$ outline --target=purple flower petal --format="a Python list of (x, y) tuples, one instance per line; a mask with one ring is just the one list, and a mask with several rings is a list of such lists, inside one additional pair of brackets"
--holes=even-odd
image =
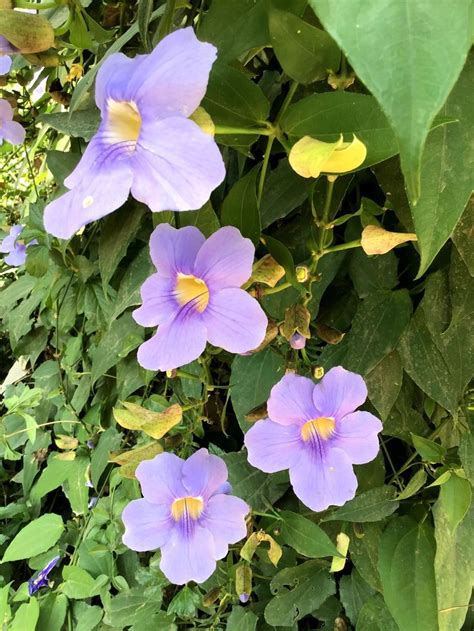
[(140, 72), (140, 67), (146, 55), (139, 55), (132, 59), (126, 56), (122, 53), (114, 53), (107, 58), (102, 65), (97, 74), (95, 89), (95, 97), (96, 103), (105, 118), (108, 113), (107, 103), (109, 99), (119, 102), (124, 101), (136, 101), (136, 91), (131, 90), (130, 84), (134, 76), (144, 77)]
[(255, 349), (264, 339), (268, 322), (267, 317), (257, 301), (241, 289), (227, 288), (210, 295), (209, 305), (202, 315), (203, 321), (207, 329), (208, 341), (215, 346), (223, 348), (231, 353), (243, 353)]
[(272, 388), (267, 407), (269, 416), (271, 420), (284, 425), (298, 424), (300, 427), (305, 421), (315, 419), (318, 415), (313, 404), (313, 396), (314, 384), (310, 379), (291, 373), (286, 375)]
[(199, 209), (208, 201), (211, 193), (224, 180), (225, 168), (221, 154), (213, 138), (204, 132), (192, 121), (185, 118), (177, 117), (154, 122), (144, 120), (135, 151), (132, 157), (134, 176), (132, 187), (132, 195), (138, 200), (148, 205), (152, 211), (174, 210), (181, 211)]
[(367, 388), (363, 379), (360, 375), (346, 370), (343, 367), (339, 366), (331, 369), (315, 387), (313, 395), (314, 404), (318, 412), (318, 416), (332, 417), (338, 420), (357, 409), (367, 399)]
[(0, 56), (13, 54), (19, 52), (17, 48), (10, 43), (5, 37), (0, 35)]
[(302, 335), (298, 333), (296, 333), (290, 338), (289, 343), (292, 349), (299, 350), (305, 347), (307, 339)]
[(167, 224), (160, 224), (155, 229), (150, 238), (150, 252), (152, 260), (158, 271), (161, 276), (166, 276), (176, 280), (176, 275), (180, 272), (186, 274), (192, 274), (197, 253), (205, 241), (205, 237), (196, 227), (190, 226), (182, 228), (178, 230)]
[(331, 439), (331, 448), (336, 447), (344, 451), (354, 464), (363, 464), (372, 461), (376, 456), (380, 448), (379, 441), (377, 435), (383, 428), (381, 421), (369, 412), (358, 411), (345, 416), (336, 423), (336, 434)]
[(297, 425), (282, 425), (267, 419), (259, 421), (248, 430), (245, 436), (245, 445), (248, 451), (248, 460), (251, 465), (267, 473), (272, 473), (288, 469), (298, 463), (302, 449), (301, 428)]
[(133, 94), (139, 108), (146, 116), (150, 110), (159, 113), (160, 118), (181, 115), (186, 117), (190, 116), (199, 105), (205, 94), (207, 86), (209, 74), (216, 57), (217, 51), (215, 47), (210, 44), (200, 42), (196, 37), (191, 27), (175, 31), (162, 40), (156, 47), (151, 54), (145, 57), (130, 82), (129, 90)]
[(13, 117), (13, 109), (10, 104), (6, 99), (0, 99), (0, 125), (7, 121), (11, 121)]
[(301, 452), (299, 462), (290, 469), (290, 481), (297, 497), (310, 509), (317, 512), (325, 510), (331, 505), (340, 506), (354, 497), (357, 487), (357, 479), (354, 473), (352, 465), (347, 455), (339, 449), (328, 449), (321, 452), (318, 459), (310, 449)]
[(216, 559), (220, 559), (226, 556), (229, 544), (236, 543), (245, 537), (247, 533), (245, 518), (251, 508), (244, 501), (237, 497), (226, 495), (215, 495), (208, 501), (202, 521), (203, 526), (211, 532), (214, 539)]
[[(97, 167), (97, 171), (89, 177), (84, 175), (81, 183), (46, 206), (44, 213), (44, 225), (47, 232), (59, 238), (70, 239), (81, 227), (110, 213), (124, 204), (128, 197), (132, 178), (132, 172), (125, 161), (105, 161)], [(76, 176), (74, 172), (70, 177)]]
[(5, 263), (11, 266), (19, 266), (24, 264), (26, 260), (26, 246), (22, 244), (16, 244), (9, 254), (4, 258)]
[(186, 496), (186, 492), (181, 482), (182, 474), (183, 460), (174, 454), (168, 453), (162, 453), (149, 460), (142, 461), (138, 466), (135, 474), (140, 483), (143, 495), (146, 500), (151, 503), (161, 504), (166, 502), (170, 504), (177, 498)]
[(161, 557), (160, 568), (171, 583), (182, 585), (192, 580), (201, 583), (207, 580), (216, 569), (216, 554), (213, 536), (210, 531), (196, 524), (190, 534), (178, 528), (173, 529), (170, 540), (161, 548)]
[(24, 129), (21, 124), (15, 121), (6, 121), (1, 125), (0, 130), (0, 136), (5, 140), (6, 140), (13, 145), (21, 144), (24, 141), (26, 133)]
[(210, 236), (200, 250), (196, 258), (195, 273), (202, 278), (215, 290), (232, 287), (241, 287), (251, 276), (255, 250), (253, 243), (248, 239), (243, 237), (238, 229), (234, 227), (228, 226), (220, 229)]
[(159, 326), (157, 333), (139, 347), (137, 357), (139, 364), (145, 369), (165, 371), (174, 369), (184, 365), (198, 358), (204, 350), (206, 345), (206, 329), (200, 317), (186, 311), (185, 306), (176, 318)]
[(133, 311), (133, 317), (138, 324), (145, 327), (156, 326), (165, 322), (176, 315), (179, 309), (179, 306), (173, 294), (176, 282), (170, 278), (164, 277), (157, 273), (152, 275), (145, 281), (140, 290), (143, 303), (141, 307)]
[(9, 56), (0, 54), (0, 75), (5, 75), (9, 73), (12, 64), (12, 60)]
[(206, 500), (214, 494), (220, 486), (226, 482), (228, 477), (228, 472), (224, 461), (220, 458), (209, 453), (207, 449), (200, 449), (187, 459), (183, 465), (182, 473), (183, 479), (183, 484), (186, 489), (188, 495), (195, 496), (200, 496)]
[(123, 509), (122, 517), (125, 527), (125, 532), (122, 539), (124, 544), (133, 550), (138, 551), (147, 551), (156, 549), (166, 544), (171, 535), (170, 529), (173, 524), (169, 504), (162, 504), (150, 503), (144, 499), (139, 499), (131, 502)]

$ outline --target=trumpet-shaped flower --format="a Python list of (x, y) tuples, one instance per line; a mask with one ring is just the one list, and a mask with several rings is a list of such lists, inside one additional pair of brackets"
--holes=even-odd
[(323, 511), (331, 505), (339, 506), (355, 496), (357, 481), (352, 465), (367, 463), (375, 458), (379, 450), (378, 433), (383, 429), (379, 419), (367, 412), (356, 410), (367, 398), (367, 389), (362, 377), (341, 367), (337, 367), (330, 370), (317, 385), (305, 377), (289, 374), (273, 387), (268, 402), (268, 418), (258, 422), (246, 433), (245, 440), (250, 464), (268, 473), (289, 469), (290, 480), (296, 495), (306, 506), (315, 511)]
[(46, 566), (31, 578), (28, 581), (28, 592), (30, 596), (36, 593), (40, 588), (44, 587), (48, 587), (49, 583), (48, 575), (58, 563), (60, 559), (60, 556), (55, 556)]
[(139, 480), (144, 498), (132, 501), (124, 509), (122, 517), (125, 527), (123, 541), (126, 546), (137, 551), (161, 550), (160, 569), (173, 584), (184, 584), (192, 580), (201, 583), (208, 579), (216, 569), (216, 561), (226, 556), (229, 544), (237, 542), (246, 536), (245, 516), (249, 511), (248, 505), (241, 499), (230, 495), (227, 467), (221, 458), (209, 454), (206, 449), (200, 449), (185, 461), (173, 454), (161, 453), (151, 460), (142, 461), (137, 468), (136, 476)]
[(21, 124), (13, 120), (13, 109), (8, 101), (4, 99), (0, 99), (0, 146), (5, 140), (13, 144), (20, 144), (24, 141), (25, 135), (25, 131)]
[(30, 245), (38, 244), (36, 240), (34, 240), (25, 245), (24, 243), (17, 241), (23, 229), (23, 225), (17, 224), (11, 228), (9, 235), (4, 238), (0, 245), (0, 253), (9, 253), (4, 259), (5, 263), (12, 266), (19, 266), (24, 264), (26, 259), (26, 248)]
[(158, 272), (148, 278), (141, 288), (143, 305), (133, 312), (133, 317), (139, 325), (151, 327), (158, 326), (157, 334), (141, 345), (138, 351), (138, 361), (144, 368), (164, 371), (180, 367), (199, 357), (204, 350), (207, 341), (232, 353), (244, 353), (257, 347), (264, 340), (268, 319), (257, 301), (239, 287), (250, 278), (255, 249), (251, 241), (243, 237), (237, 229), (229, 226), (218, 230), (206, 240), (202, 233), (195, 227), (176, 229), (167, 224), (159, 224), (150, 237), (150, 254)]
[(65, 179), (65, 184), (70, 190), (49, 204), (45, 209), (44, 222), (47, 232), (61, 238), (70, 238), (79, 228), (116, 210), (127, 200), (130, 191), (134, 197), (155, 212), (166, 210), (185, 211), (199, 208), (208, 200), (211, 193), (223, 180), (225, 173), (223, 161), (214, 139), (189, 118), (199, 105), (206, 91), (209, 73), (216, 56), (216, 47), (199, 41), (190, 27), (172, 33), (162, 40), (152, 53), (131, 59), (120, 53), (112, 54), (99, 69), (96, 82), (95, 97), (102, 116), (102, 121), (75, 170)]

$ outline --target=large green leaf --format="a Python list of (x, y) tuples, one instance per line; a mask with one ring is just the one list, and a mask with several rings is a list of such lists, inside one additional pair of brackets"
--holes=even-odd
[(433, 509), (435, 524), (436, 552), (435, 561), (436, 586), (438, 603), (439, 631), (460, 631), (467, 613), (472, 589), (472, 543), (474, 536), (474, 505), (455, 531), (450, 527), (450, 521), (443, 497), (440, 496)]
[(400, 631), (400, 630), (387, 608), (380, 594), (376, 594), (367, 600), (360, 610), (359, 615), (357, 620), (356, 631)]
[(381, 538), (378, 565), (383, 587), (384, 599), (399, 628), (405, 631), (436, 631), (438, 627), (438, 613), (434, 567), (435, 547), (433, 528), (426, 521), (420, 525), (410, 518), (401, 518), (391, 521)]
[(258, 245), (260, 236), (260, 220), (257, 199), (256, 187), (257, 179), (260, 170), (259, 165), (235, 183), (224, 200), (221, 213), (221, 221), (222, 225), (231, 225), (237, 227), (244, 237), (250, 238), (255, 245)]
[(277, 166), (266, 178), (260, 207), (260, 216), (262, 229), (264, 229), (279, 219), (283, 218), (298, 207), (306, 200), (308, 192), (308, 181), (301, 177), (290, 167), (287, 159), (282, 159)]
[(358, 620), (359, 614), (364, 604), (375, 592), (363, 579), (357, 570), (353, 570), (351, 574), (342, 577), (340, 583), (340, 597), (346, 613), (354, 626)]
[(399, 503), (395, 501), (396, 492), (394, 486), (383, 486), (377, 488), (371, 489), (357, 496), (338, 509), (324, 517), (324, 521), (333, 521), (370, 522), (376, 522), (390, 515), (396, 511)]
[(20, 530), (7, 548), (3, 557), (2, 562), (13, 561), (30, 558), (47, 551), (50, 548), (57, 542), (63, 532), (64, 526), (62, 518), (58, 515), (53, 513), (47, 513), (32, 521)]
[[(412, 204), (411, 209), (421, 253), (419, 276), (425, 272), (443, 245), (452, 234), (456, 225), (462, 214), (471, 195), (474, 183), (474, 144), (472, 140), (474, 129), (474, 110), (471, 97), (474, 92), (474, 57), (470, 57), (442, 112), (446, 116), (454, 118), (457, 122), (442, 126), (430, 133), (426, 145), (421, 164), (421, 195), (416, 205)], [(459, 6), (463, 2), (457, 2), (454, 6)]]
[(280, 515), (282, 519), (281, 528), (281, 534), (283, 541), (292, 547), (298, 552), (309, 558), (316, 558), (328, 556), (338, 556), (337, 550), (326, 533), (316, 524), (303, 516), (293, 512), (287, 511), (282, 511)]
[(434, 2), (427, 0), (310, 0), (311, 5), (326, 29), (343, 49), (357, 74), (377, 99), (388, 116), (399, 141), (403, 171), (411, 199), (415, 201), (420, 196), (420, 167), (423, 148), (431, 123), (448, 96), (464, 64), (471, 42), (470, 0), (458, 0), (454, 2)]
[(335, 142), (343, 133), (346, 141), (350, 141), (353, 133), (367, 146), (367, 155), (365, 160), (358, 170), (385, 160), (397, 154), (399, 150), (395, 136), (385, 115), (373, 96), (339, 91), (311, 95), (297, 102), (289, 107), (281, 122), (282, 129), (292, 138), (298, 138), (309, 135), (325, 142)]

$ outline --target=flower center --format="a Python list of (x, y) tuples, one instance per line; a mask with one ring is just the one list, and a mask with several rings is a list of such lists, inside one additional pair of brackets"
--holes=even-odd
[(333, 434), (335, 427), (335, 419), (331, 417), (321, 417), (308, 421), (302, 426), (301, 435), (304, 441), (306, 442), (313, 439), (319, 438), (326, 440)]
[(201, 497), (197, 497), (187, 496), (189, 497), (180, 498), (173, 501), (171, 508), (171, 513), (174, 520), (179, 521), (184, 517), (186, 520), (190, 518), (196, 521), (200, 516), (204, 508), (204, 503)]
[(209, 299), (209, 289), (204, 281), (194, 276), (181, 273), (178, 274), (175, 290), (175, 296), (180, 306), (184, 306), (192, 303), (198, 312), (203, 312), (208, 305)]
[(108, 130), (112, 144), (126, 142), (131, 142), (134, 147), (141, 131), (142, 118), (135, 103), (131, 101), (116, 101), (110, 98), (107, 103), (108, 113)]

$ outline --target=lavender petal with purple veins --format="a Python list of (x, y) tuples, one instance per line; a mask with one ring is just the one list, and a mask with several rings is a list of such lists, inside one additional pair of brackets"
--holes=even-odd
[(36, 593), (40, 588), (45, 587), (49, 585), (48, 575), (57, 564), (60, 559), (60, 556), (56, 556), (41, 570), (31, 578), (28, 581), (28, 592), (30, 596)]
[(205, 449), (200, 449), (185, 461), (171, 453), (161, 453), (151, 460), (143, 461), (136, 470), (136, 475), (141, 485), (143, 499), (134, 500), (127, 505), (121, 515), (126, 529), (122, 539), (126, 546), (137, 551), (161, 549), (161, 569), (170, 582), (181, 585), (193, 580), (201, 584), (216, 570), (216, 561), (226, 556), (229, 544), (236, 543), (246, 536), (245, 517), (250, 507), (242, 500), (225, 492), (228, 473), (224, 460), (211, 454)]
[(4, 238), (2, 242), (0, 242), (0, 253), (6, 253), (9, 255), (4, 258), (5, 263), (11, 266), (19, 266), (24, 264), (26, 260), (26, 249), (28, 246), (37, 244), (37, 240), (33, 240), (27, 244), (19, 243), (18, 239), (23, 229), (23, 225), (17, 224), (11, 228), (9, 235)]
[(190, 27), (178, 30), (164, 38), (150, 54), (137, 56), (132, 59), (120, 53), (110, 55), (98, 72), (95, 91), (96, 102), (101, 112), (102, 121), (77, 167), (65, 181), (65, 185), (71, 190), (50, 203), (45, 209), (44, 222), (47, 232), (61, 238), (70, 238), (81, 227), (114, 211), (126, 201), (130, 192), (138, 200), (149, 206), (155, 212), (166, 210), (185, 211), (199, 208), (209, 199), (211, 192), (224, 180), (225, 170), (223, 160), (214, 139), (188, 118), (197, 108), (205, 94), (210, 71), (216, 57), (216, 47), (199, 41)]
[(8, 101), (0, 98), (0, 146), (4, 140), (14, 145), (23, 143), (25, 136), (25, 131), (21, 124), (13, 120), (13, 109)]
[(292, 374), (285, 375), (273, 388), (267, 405), (269, 418), (259, 421), (246, 433), (245, 440), (250, 464), (264, 472), (271, 473), (288, 469), (294, 492), (303, 503), (314, 511), (323, 511), (331, 505), (340, 506), (354, 497), (357, 487), (357, 480), (353, 470), (353, 464), (361, 464), (369, 462), (375, 458), (379, 450), (378, 434), (382, 429), (382, 422), (370, 413), (356, 410), (367, 398), (367, 388), (361, 376), (336, 366), (316, 385), (308, 378)]
[(147, 279), (141, 288), (142, 306), (133, 312), (133, 316), (139, 325), (150, 327), (158, 326), (157, 334), (140, 346), (138, 353), (138, 361), (143, 368), (165, 371), (180, 367), (199, 357), (204, 350), (207, 342), (233, 353), (244, 353), (257, 347), (264, 340), (268, 319), (257, 301), (239, 287), (251, 276), (255, 249), (251, 241), (243, 237), (237, 229), (229, 226), (219, 229), (207, 240), (196, 227), (186, 227), (178, 230), (167, 224), (160, 224), (151, 235), (150, 242), (151, 258), (158, 271)]

